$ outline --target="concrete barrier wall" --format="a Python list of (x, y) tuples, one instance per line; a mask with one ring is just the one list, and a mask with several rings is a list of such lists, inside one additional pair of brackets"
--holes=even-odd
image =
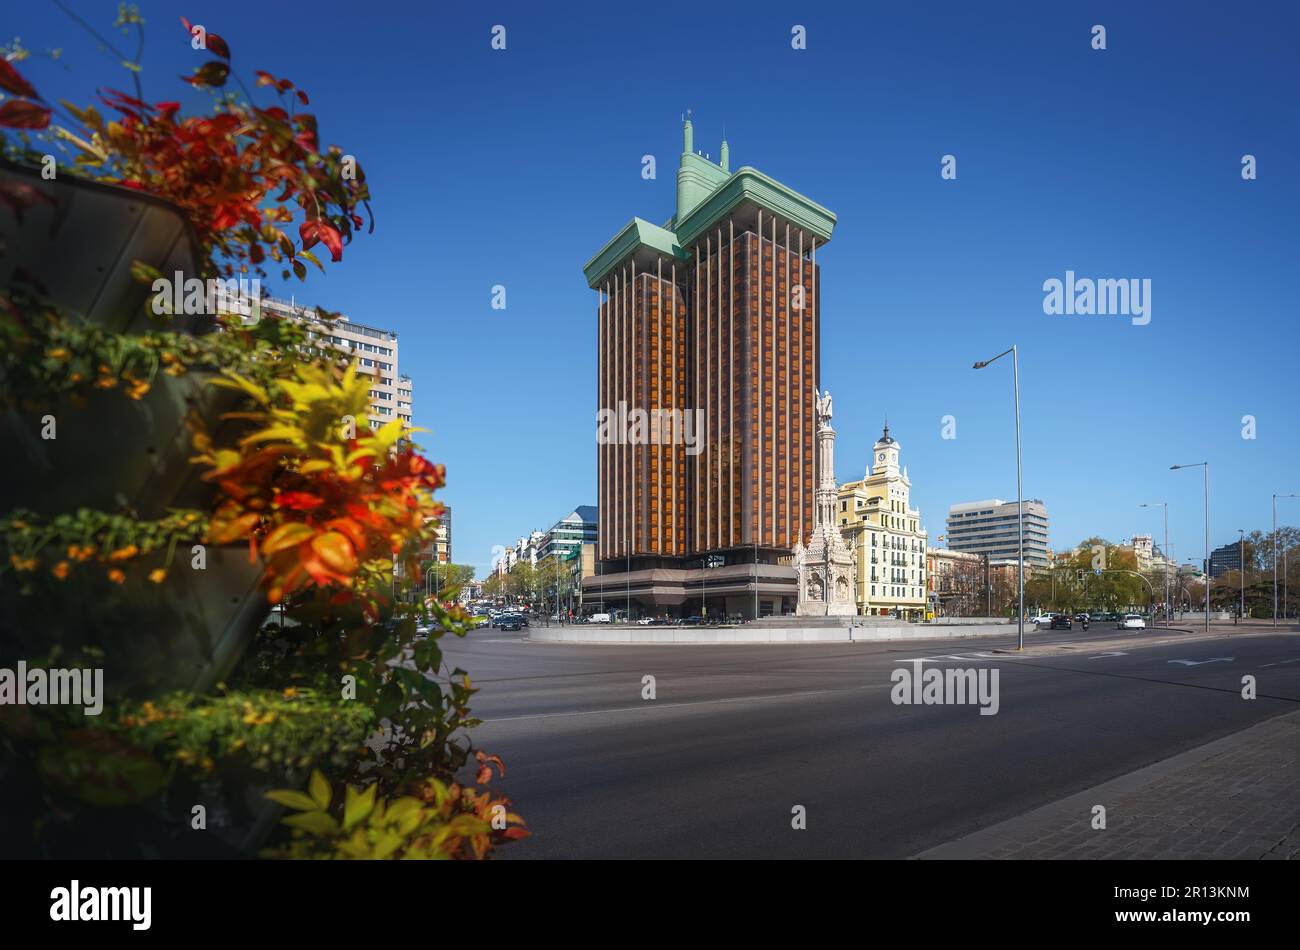
[[(1004, 622), (985, 623), (981, 625), (911, 624), (829, 627), (744, 627), (711, 629), (706, 627), (603, 627), (598, 625), (528, 628), (528, 639), (535, 642), (559, 643), (698, 644), (837, 642), (841, 643), (911, 639), (938, 639), (1006, 635), (1016, 628)], [(1026, 632), (1035, 631), (1034, 625), (1026, 625)]]

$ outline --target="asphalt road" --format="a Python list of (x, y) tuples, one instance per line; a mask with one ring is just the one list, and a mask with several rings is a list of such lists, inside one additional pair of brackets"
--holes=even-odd
[[(474, 731), (475, 745), (504, 757), (508, 774), (496, 783), (528, 822), (534, 837), (502, 849), (502, 858), (901, 858), (1045, 804), (1300, 706), (1300, 635), (1133, 633), (1094, 628), (1088, 632), (1032, 633), (1025, 656), (994, 651), (1015, 649), (1014, 636), (906, 643), (710, 646), (543, 644), (488, 628), (444, 647), (449, 660), (469, 670), (479, 691), (471, 705), (485, 723)], [(985, 717), (972, 705), (894, 705), (890, 673), (918, 657), (941, 667), (999, 670), (1000, 710)], [(1248, 673), (1257, 677), (1258, 699), (1243, 700), (1241, 678)], [(792, 807), (806, 808), (806, 831), (791, 830)], [(641, 698), (646, 675), (655, 676), (655, 699)]]

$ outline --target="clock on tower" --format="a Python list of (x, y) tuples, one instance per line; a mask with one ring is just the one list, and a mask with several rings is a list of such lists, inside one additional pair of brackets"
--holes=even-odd
[(875, 460), (874, 474), (878, 475), (883, 474), (894, 475), (898, 474), (900, 446), (898, 442), (890, 436), (887, 421), (882, 435), (874, 447)]

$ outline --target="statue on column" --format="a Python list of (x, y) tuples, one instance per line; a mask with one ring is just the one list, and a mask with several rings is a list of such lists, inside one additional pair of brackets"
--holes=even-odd
[(832, 401), (830, 392), (826, 391), (823, 395), (817, 398), (816, 403), (816, 407), (819, 424), (829, 424), (832, 416)]
[(836, 434), (830, 423), (832, 412), (832, 400), (830, 391), (815, 397), (815, 409), (818, 418), (816, 456), (821, 475), (815, 497), (816, 523), (806, 546), (796, 543), (794, 557), (799, 585), (799, 599), (795, 613), (804, 616), (851, 616), (856, 614), (854, 583), (854, 555), (847, 546), (834, 522), (834, 512), (837, 490), (834, 480), (834, 464), (833, 453)]

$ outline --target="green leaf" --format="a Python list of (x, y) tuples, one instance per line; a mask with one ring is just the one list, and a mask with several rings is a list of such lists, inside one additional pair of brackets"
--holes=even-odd
[(390, 718), (398, 712), (404, 700), (402, 689), (395, 681), (391, 681), (381, 689), (375, 708), (376, 715), (381, 718)]
[(133, 260), (130, 267), (130, 273), (133, 280), (138, 283), (152, 285), (153, 281), (161, 277), (161, 273), (154, 267), (138, 260)]
[(299, 811), (307, 811), (314, 810), (318, 807), (316, 802), (309, 796), (299, 791), (293, 790), (273, 790), (266, 793), (264, 797), (284, 806)]
[(323, 811), (312, 811), (296, 814), (281, 820), (283, 824), (304, 830), (319, 836), (329, 836), (338, 833), (338, 823), (330, 816)]
[(316, 265), (322, 273), (326, 273), (322, 263), (316, 255), (310, 250), (304, 248), (297, 251), (297, 256), (306, 259)]
[(377, 785), (372, 784), (359, 794), (351, 785), (346, 788), (343, 827), (345, 831), (351, 829), (366, 818), (373, 811), (377, 790)]
[(309, 790), (312, 801), (323, 811), (328, 808), (332, 800), (332, 791), (329, 783), (319, 770), (313, 770), (309, 783)]

